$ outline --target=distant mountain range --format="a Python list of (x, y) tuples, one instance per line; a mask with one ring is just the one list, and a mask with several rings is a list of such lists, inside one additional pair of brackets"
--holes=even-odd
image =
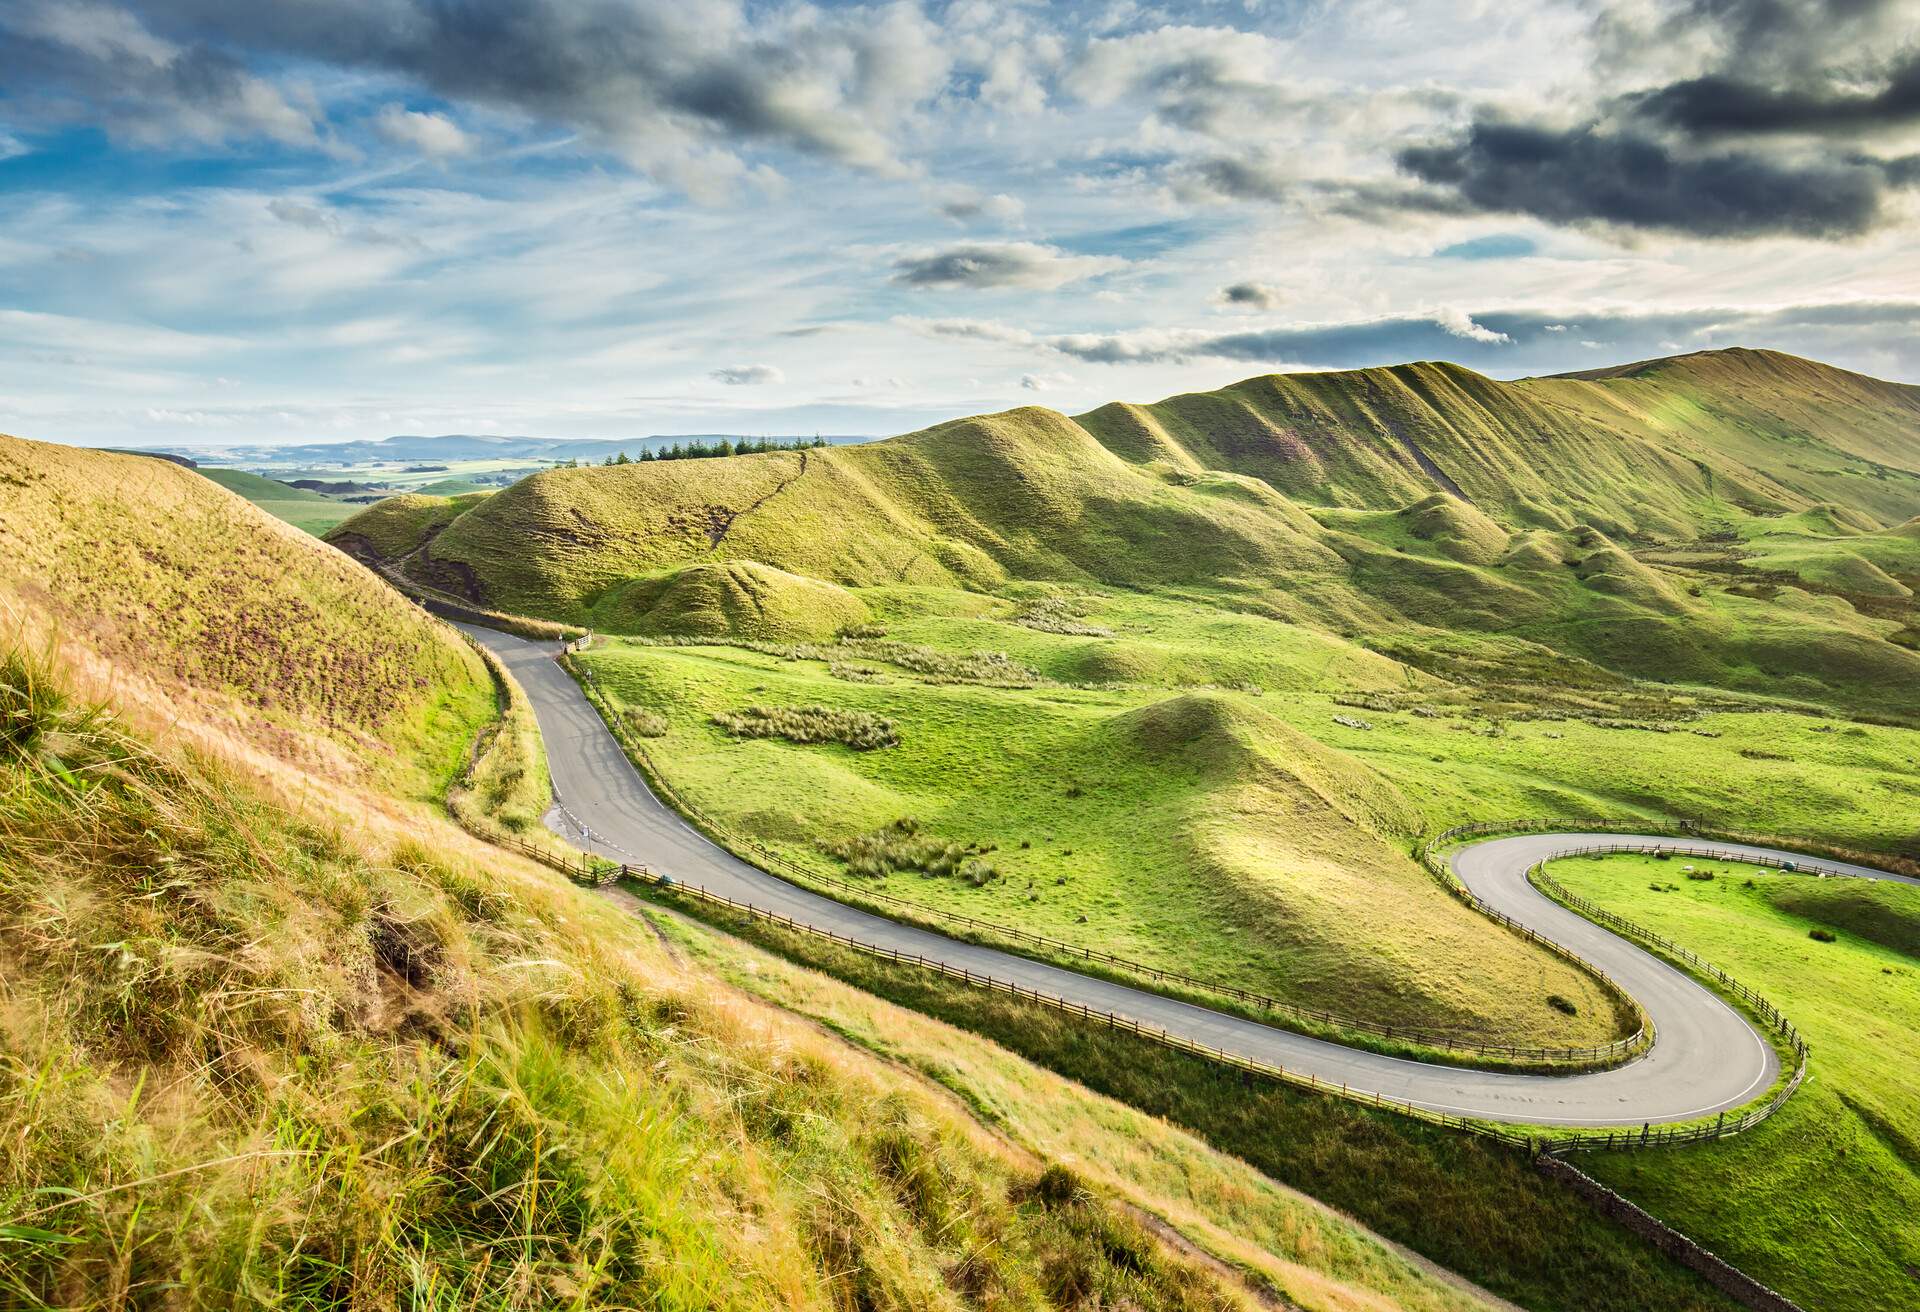
[[(725, 438), (741, 440), (742, 434), (675, 434), (613, 439), (560, 439), (520, 436), (450, 434), (429, 436), (399, 435), (380, 440), (224, 447), (172, 447), (144, 454), (174, 453), (205, 463), (232, 465), (262, 464), (353, 465), (379, 461), (506, 459), (553, 460), (596, 460), (622, 453), (636, 455), (645, 448), (659, 448), (692, 441), (717, 442)], [(862, 435), (823, 435), (833, 445), (857, 444), (875, 439)], [(815, 435), (762, 435), (779, 442)]]

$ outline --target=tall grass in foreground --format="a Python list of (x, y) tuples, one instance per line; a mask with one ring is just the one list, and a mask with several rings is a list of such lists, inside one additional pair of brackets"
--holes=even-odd
[(835, 1042), (699, 986), (628, 922), (568, 887), (476, 870), (412, 845), (370, 856), (333, 831), (271, 809), (241, 779), (202, 759), (154, 753), (95, 708), (71, 705), (31, 661), (0, 654), (0, 1237), (0, 1306), (583, 1308), (1227, 1307), (1225, 1295), (1097, 1198), (983, 1146), (938, 1104), (851, 1062)]

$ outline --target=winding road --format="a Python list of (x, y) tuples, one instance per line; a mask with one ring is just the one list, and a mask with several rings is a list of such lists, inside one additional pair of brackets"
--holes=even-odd
[[(1431, 1111), (1511, 1123), (1604, 1129), (1691, 1120), (1734, 1109), (1765, 1093), (1780, 1071), (1775, 1049), (1742, 1014), (1678, 969), (1545, 897), (1528, 883), (1525, 872), (1535, 862), (1571, 848), (1598, 843), (1672, 842), (1658, 835), (1554, 833), (1492, 839), (1458, 849), (1451, 861), (1462, 883), (1487, 903), (1606, 971), (1646, 1008), (1657, 1037), (1647, 1053), (1616, 1069), (1560, 1075), (1502, 1073), (1421, 1062), (1345, 1047), (984, 946), (962, 942), (848, 906), (753, 867), (710, 842), (654, 796), (576, 683), (553, 659), (560, 647), (462, 623), (461, 629), (499, 655), (532, 702), (550, 764), (557, 805), (549, 823), (571, 842), (615, 860), (642, 863), (677, 880), (878, 946), (920, 955), (1173, 1032), (1209, 1047)], [(1822, 867), (1867, 878), (1920, 883), (1870, 868), (1823, 860)], [(1770, 849), (1715, 842), (1724, 852), (1777, 857)]]

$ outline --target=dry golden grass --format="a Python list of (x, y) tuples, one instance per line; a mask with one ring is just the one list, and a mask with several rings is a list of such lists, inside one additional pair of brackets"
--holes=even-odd
[(1019, 1152), (1060, 1162), (1161, 1221), (1206, 1252), (1263, 1280), (1301, 1308), (1330, 1312), (1364, 1309), (1465, 1309), (1504, 1305), (1302, 1194), (1287, 1188), (1178, 1128), (1039, 1068), (978, 1035), (899, 1007), (663, 909), (628, 903), (657, 922), (700, 963), (746, 991), (796, 1015), (807, 1017), (886, 1061), (930, 1081)]

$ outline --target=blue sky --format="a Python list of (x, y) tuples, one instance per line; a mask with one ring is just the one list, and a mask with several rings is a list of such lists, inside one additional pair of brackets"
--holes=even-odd
[(0, 430), (53, 441), (203, 445), (462, 431), (613, 437), (660, 432), (897, 432), (960, 414), (1038, 403), (1070, 411), (1220, 385), (1255, 373), (1448, 358), (1502, 377), (1571, 369), (1721, 345), (1773, 345), (1892, 378), (1920, 382), (1920, 277), (1913, 189), (1920, 180), (1920, 39), (1913, 6), (1872, 0), (1587, 0), (1564, 4), (1100, 4), (664, 5), (642, 0), (306, 0), (301, 5), (13, 0), (0, 16)]

